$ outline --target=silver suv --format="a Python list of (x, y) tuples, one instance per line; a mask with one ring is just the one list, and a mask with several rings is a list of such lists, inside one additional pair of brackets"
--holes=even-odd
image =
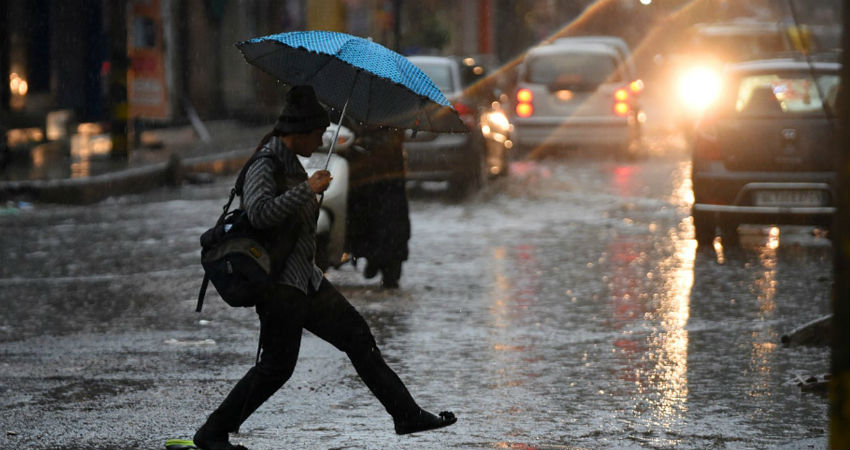
[(553, 149), (565, 149), (587, 147), (610, 151), (616, 156), (627, 157), (635, 156), (638, 151), (643, 117), (638, 100), (638, 94), (641, 88), (640, 81), (635, 79), (628, 63), (616, 46), (609, 43), (579, 38), (575, 39), (566, 38), (529, 50), (519, 68), (512, 120), (514, 127), (513, 139), (521, 154), (537, 155)]

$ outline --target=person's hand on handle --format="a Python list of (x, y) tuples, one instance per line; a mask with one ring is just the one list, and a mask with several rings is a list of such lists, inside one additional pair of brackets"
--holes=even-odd
[(327, 170), (319, 170), (312, 174), (307, 181), (308, 184), (315, 194), (319, 194), (323, 193), (328, 187), (332, 179), (330, 172)]

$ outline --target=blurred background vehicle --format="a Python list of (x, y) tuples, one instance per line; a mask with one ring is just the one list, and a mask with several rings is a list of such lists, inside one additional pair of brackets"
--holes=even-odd
[(641, 125), (645, 118), (641, 111), (638, 99), (642, 86), (616, 47), (604, 42), (565, 38), (529, 50), (519, 68), (512, 115), (514, 145), (519, 146), (519, 153), (533, 156), (546, 153), (550, 150), (591, 147), (609, 152), (619, 157), (632, 157), (638, 155), (641, 135)]
[(707, 23), (698, 23), (691, 26), (685, 31), (681, 40), (666, 57), (665, 68), (658, 82), (662, 85), (674, 87), (675, 95), (668, 97), (664, 106), (680, 131), (688, 138), (692, 138), (693, 126), (702, 113), (719, 95), (719, 82), (724, 65), (750, 60), (775, 58), (798, 54), (802, 51), (811, 52), (827, 52), (837, 47), (839, 30), (833, 26), (798, 26), (780, 21), (768, 21), (751, 18), (738, 18), (733, 20)]
[(833, 115), (835, 99), (840, 79), (838, 62), (815, 62), (811, 66), (801, 58), (787, 58), (745, 62), (729, 66), (721, 83), (717, 100), (697, 124), (692, 155), (692, 181), (695, 201), (692, 211), (698, 244), (712, 243), (718, 227), (725, 242), (737, 243), (737, 226), (742, 223), (815, 225), (827, 228), (835, 211), (835, 181), (839, 150)]
[(625, 40), (618, 36), (600, 35), (584, 35), (582, 36), (574, 36), (559, 38), (552, 42), (556, 44), (565, 44), (586, 42), (606, 44), (616, 50), (623, 65), (622, 69), (625, 74), (627, 79), (635, 83), (634, 89), (637, 94), (643, 89), (643, 82), (638, 76), (636, 67), (632, 58), (631, 51)]
[(447, 181), (449, 191), (455, 195), (463, 195), (481, 186), (490, 170), (484, 164), (489, 159), (480, 123), (482, 111), (490, 106), (494, 96), (491, 90), (476, 88), (475, 83), (485, 78), (488, 70), (472, 57), (465, 58), (450, 56), (408, 56), (409, 60), (429, 76), (450, 101), (471, 132), (459, 133), (407, 132), (404, 148), (407, 161), (407, 176), (410, 181)]

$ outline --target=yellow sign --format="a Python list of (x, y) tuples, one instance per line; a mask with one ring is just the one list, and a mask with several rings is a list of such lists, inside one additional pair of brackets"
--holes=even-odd
[(811, 49), (811, 32), (807, 25), (803, 25), (799, 26), (790, 26), (785, 30), (794, 48), (798, 51), (805, 54), (809, 53)]
[(346, 31), (345, 14), (346, 10), (345, 5), (341, 0), (308, 0), (307, 5), (307, 29), (320, 30), (337, 31), (342, 32)]
[(169, 114), (167, 88), (164, 65), (162, 20), (159, 0), (132, 0), (129, 13), (128, 34), (128, 49), (129, 65), (127, 78), (128, 86), (128, 99), (131, 117), (159, 119), (167, 119)]

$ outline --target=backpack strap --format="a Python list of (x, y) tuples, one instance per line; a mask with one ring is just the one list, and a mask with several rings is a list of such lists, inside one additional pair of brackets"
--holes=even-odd
[(207, 290), (209, 282), (209, 277), (205, 272), (203, 279), (198, 298), (196, 308), (196, 313), (200, 313), (202, 310), (205, 294)]
[[(271, 158), (276, 166), (278, 163), (277, 156), (273, 153), (260, 150), (254, 153), (246, 162), (240, 171), (238, 175), (233, 189), (235, 194), (241, 197), (243, 193), (244, 182), (249, 168), (256, 161), (263, 158)], [(267, 146), (262, 148), (268, 148)]]

